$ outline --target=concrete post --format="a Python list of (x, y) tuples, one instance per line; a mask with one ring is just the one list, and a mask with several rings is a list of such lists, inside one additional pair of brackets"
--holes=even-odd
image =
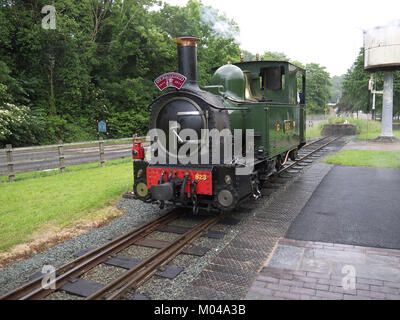
[(393, 72), (389, 71), (384, 71), (384, 90), (383, 97), (382, 118), (382, 122), (381, 127), (382, 129), (380, 137), (387, 138), (393, 138), (392, 121), (393, 123)]

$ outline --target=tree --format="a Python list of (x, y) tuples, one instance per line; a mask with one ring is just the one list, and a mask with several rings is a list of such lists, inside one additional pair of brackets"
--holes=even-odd
[(330, 98), (330, 93), (329, 88), (330, 84), (331, 86), (329, 72), (325, 71), (325, 67), (323, 67), (315, 63), (311, 63), (306, 65), (307, 78), (306, 85), (306, 94), (307, 108), (309, 113), (323, 113), (326, 106)]
[[(209, 6), (205, 6), (201, 2), (193, 0), (189, 0), (185, 7), (181, 7), (164, 4), (160, 11), (153, 14), (154, 18), (154, 24), (159, 26), (167, 35), (168, 43), (170, 47), (170, 56), (173, 60), (167, 60), (168, 71), (176, 70), (176, 47), (170, 40), (183, 35), (189, 35), (194, 36), (200, 39), (198, 46), (198, 72), (200, 85), (204, 85), (211, 80), (213, 68), (225, 64), (229, 61), (234, 62), (239, 62), (241, 52), (237, 40), (239, 29), (236, 23), (225, 16), (220, 14), (217, 10)], [(165, 61), (161, 63), (165, 66)]]
[(244, 57), (244, 61), (254, 61), (256, 57), (254, 54), (248, 51), (244, 50), (242, 50), (243, 55)]
[(263, 53), (263, 54), (260, 58), (260, 60), (265, 61), (288, 61), (290, 60), (284, 53), (280, 52), (275, 52), (267, 51)]
[[(340, 110), (351, 111), (360, 111), (358, 110), (366, 111), (367, 106), (368, 88), (368, 83), (370, 78), (370, 74), (364, 70), (364, 49), (362, 48), (359, 54), (354, 63), (345, 76), (343, 83), (344, 98), (340, 100)], [(378, 76), (376, 84), (379, 86), (383, 84), (382, 80), (380, 76)]]
[[(358, 56), (350, 69), (345, 76), (343, 83), (343, 95), (339, 102), (339, 111), (360, 111), (367, 112), (368, 98), (368, 86), (371, 75), (372, 74), (364, 70), (364, 50), (362, 47)], [(400, 72), (396, 71), (394, 74), (394, 110), (393, 108), (394, 115), (400, 115), (400, 103), (399, 99), (400, 95)], [(383, 90), (383, 72), (378, 72), (374, 74), (376, 90)], [(376, 112), (381, 114), (382, 106), (382, 95), (377, 95), (376, 104)]]

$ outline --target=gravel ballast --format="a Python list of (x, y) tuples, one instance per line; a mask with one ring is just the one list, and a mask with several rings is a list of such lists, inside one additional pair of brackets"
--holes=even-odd
[(26, 260), (19, 261), (11, 265), (0, 270), (0, 296), (28, 282), (30, 276), (39, 271), (41, 271), (44, 265), (50, 265), (56, 268), (73, 260), (75, 254), (88, 248), (96, 248), (106, 243), (111, 239), (121, 235), (131, 230), (135, 227), (148, 221), (164, 214), (157, 205), (148, 204), (140, 201), (125, 199), (122, 198), (116, 205), (117, 208), (126, 212), (123, 216), (115, 219), (105, 226), (101, 228), (97, 228), (93, 229), (87, 233), (80, 235), (68, 241), (59, 244), (41, 253), (37, 254)]
[[(20, 261), (10, 266), (0, 270), (0, 296), (20, 286), (29, 280), (29, 276), (42, 269), (43, 265), (50, 265), (58, 267), (74, 259), (74, 254), (85, 249), (98, 247), (106, 243), (111, 239), (121, 235), (131, 230), (137, 226), (164, 214), (165, 211), (160, 210), (158, 206), (144, 203), (138, 200), (128, 199), (121, 199), (115, 206), (119, 209), (124, 210), (126, 214), (114, 220), (104, 227), (96, 229), (53, 247), (24, 261)], [(240, 221), (236, 225), (220, 224), (213, 226), (211, 230), (225, 233), (224, 239), (213, 239), (205, 237), (199, 238), (192, 244), (210, 249), (204, 256), (200, 257), (181, 254), (173, 259), (170, 264), (186, 268), (174, 279), (170, 280), (156, 276), (138, 288), (137, 292), (145, 295), (152, 299), (172, 300), (178, 298), (184, 290), (240, 232), (246, 232), (246, 224), (255, 216), (255, 210), (262, 210), (278, 194), (282, 192), (295, 180), (302, 174), (300, 173), (288, 179), (288, 184), (280, 186), (279, 190), (270, 196), (262, 198), (256, 201), (247, 200), (229, 216)], [(83, 279), (104, 283), (124, 271), (124, 269), (101, 264), (83, 276)], [(155, 249), (133, 246), (124, 250), (118, 254), (144, 259), (158, 250)], [(176, 219), (171, 225), (186, 227), (192, 227), (197, 224), (201, 223), (201, 219), (187, 217)], [(163, 232), (155, 232), (149, 238), (166, 241), (174, 241), (179, 235)], [(70, 299), (77, 298), (61, 292), (57, 292), (49, 296), (50, 299)], [(133, 294), (125, 298), (132, 298)]]

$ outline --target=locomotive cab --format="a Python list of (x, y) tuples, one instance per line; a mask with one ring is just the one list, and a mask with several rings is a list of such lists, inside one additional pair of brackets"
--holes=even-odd
[[(216, 93), (223, 97), (230, 103), (241, 109), (230, 113), (232, 127), (244, 129), (254, 127), (256, 148), (257, 152), (256, 157), (261, 159), (265, 157), (274, 158), (286, 158), (285, 153), (289, 148), (292, 152), (290, 156), (294, 158), (297, 152), (295, 149), (300, 149), (305, 143), (306, 117), (305, 108), (305, 93), (306, 75), (305, 70), (285, 61), (252, 61), (238, 63), (221, 67), (216, 70), (212, 79), (211, 91), (216, 86), (226, 87), (226, 82), (232, 82), (238, 80), (231, 80), (232, 67), (238, 69), (243, 73), (245, 80), (245, 87), (243, 91), (238, 85), (234, 95), (228, 95), (230, 91), (220, 89)], [(237, 99), (236, 96), (244, 96), (244, 99)], [(279, 161), (277, 166), (279, 168)]]

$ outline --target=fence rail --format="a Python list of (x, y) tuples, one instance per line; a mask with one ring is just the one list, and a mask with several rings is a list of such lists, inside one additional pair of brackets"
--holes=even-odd
[[(73, 163), (75, 164), (99, 162), (102, 167), (104, 167), (106, 162), (105, 157), (105, 149), (104, 145), (110, 142), (125, 141), (132, 141), (133, 138), (110, 139), (104, 140), (101, 138), (98, 140), (73, 143), (64, 143), (60, 140), (58, 144), (53, 145), (39, 146), (16, 148), (12, 148), (12, 145), (8, 144), (5, 149), (0, 149), (0, 155), (5, 152), (5, 164), (0, 164), (7, 167), (7, 171), (6, 175), (8, 175), (9, 182), (15, 182), (15, 175), (16, 173), (15, 166), (21, 165), (32, 164), (34, 165), (40, 163), (52, 161), (56, 162), (58, 164), (52, 164), (45, 166), (37, 167), (32, 170), (25, 170), (21, 172), (29, 172), (40, 171), (46, 169), (51, 169), (60, 170), (61, 173), (64, 173), (66, 168), (65, 160), (76, 160), (84, 157), (89, 158), (98, 155), (98, 161), (85, 161), (78, 163)], [(52, 153), (56, 153), (55, 155), (47, 156), (43, 158), (35, 159), (30, 158), (26, 160), (16, 160), (15, 155), (20, 157), (29, 151), (40, 151)], [(75, 154), (64, 154), (67, 150), (76, 150), (72, 148), (65, 149), (65, 147), (70, 147), (86, 145), (95, 145), (98, 144), (98, 151), (85, 151), (85, 153)], [(135, 139), (139, 139), (144, 142), (148, 140), (148, 137), (138, 137)], [(129, 150), (123, 149), (116, 149), (111, 152), (124, 152)], [(78, 150), (84, 150), (89, 148), (82, 147)], [(119, 144), (109, 144), (111, 147)]]

